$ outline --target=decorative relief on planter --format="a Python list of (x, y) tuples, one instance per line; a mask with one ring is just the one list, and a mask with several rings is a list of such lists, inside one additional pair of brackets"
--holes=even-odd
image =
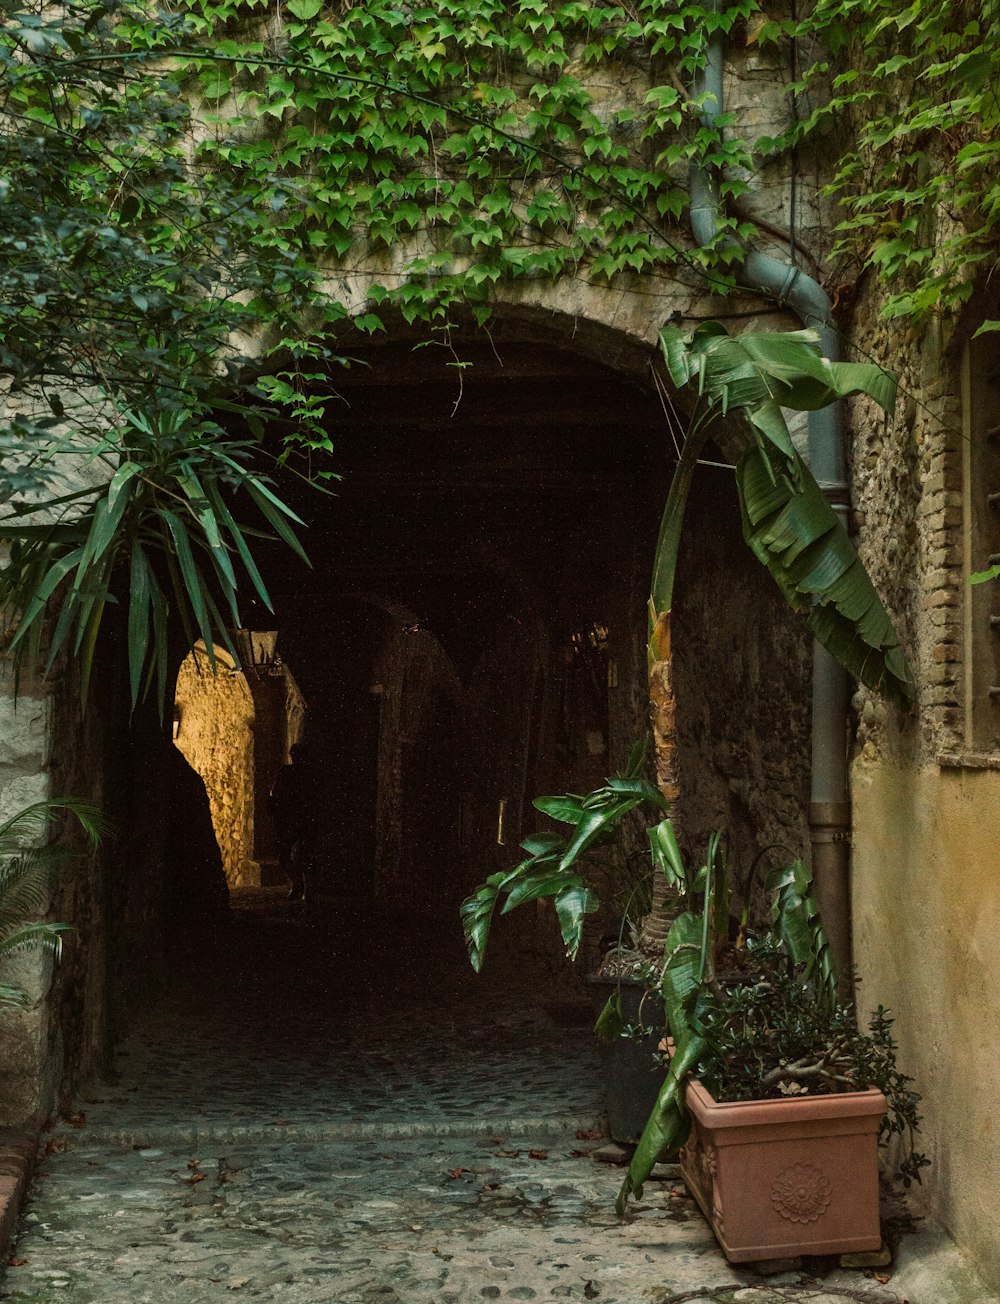
[(717, 1199), (713, 1206), (712, 1216), (711, 1221), (718, 1237), (725, 1241), (725, 1228), (724, 1213), (721, 1205)]
[(713, 1178), (717, 1176), (718, 1172), (718, 1154), (715, 1146), (711, 1145), (703, 1144), (702, 1149), (702, 1164), (705, 1172), (708, 1177)]
[(815, 1222), (826, 1213), (831, 1201), (832, 1193), (830, 1184), (821, 1170), (811, 1165), (798, 1163), (790, 1166), (782, 1171), (774, 1181), (770, 1194), (771, 1203), (778, 1214), (788, 1221), (802, 1224)]

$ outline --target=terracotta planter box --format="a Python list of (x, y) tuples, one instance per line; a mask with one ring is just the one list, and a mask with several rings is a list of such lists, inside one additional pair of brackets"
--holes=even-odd
[(681, 1153), (681, 1172), (731, 1262), (876, 1250), (881, 1246), (878, 1181), (878, 1128), (887, 1104), (878, 1090), (834, 1095), (719, 1104), (699, 1082), (686, 1087), (686, 1098), (692, 1121), (691, 1135)]

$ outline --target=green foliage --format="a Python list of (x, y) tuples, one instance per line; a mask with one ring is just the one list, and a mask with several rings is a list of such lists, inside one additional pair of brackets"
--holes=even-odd
[(46, 670), (68, 644), (81, 662), (85, 700), (96, 640), (107, 603), (116, 601), (117, 577), (126, 575), (128, 662), (133, 705), (155, 674), (161, 704), (167, 691), (168, 641), (166, 614), (170, 613), (181, 623), (188, 645), (202, 638), (214, 669), (214, 630), (235, 658), (237, 654), (228, 630), (240, 626), (234, 559), (243, 566), (263, 603), (272, 605), (242, 529), (233, 514), (246, 499), (280, 538), (305, 557), (289, 520), (299, 522), (263, 479), (249, 468), (251, 441), (230, 439), (219, 425), (188, 410), (163, 408), (149, 413), (121, 412), (121, 424), (108, 429), (95, 451), (116, 469), (107, 484), (72, 494), (73, 510), (64, 518), (42, 523), (20, 523), (36, 514), (31, 503), (10, 503), (10, 514), (0, 521), (0, 539), (10, 539), (10, 560), (0, 575), (0, 605), (17, 628), (9, 644), (16, 657), (25, 648), (37, 659), (50, 607), (58, 615), (49, 633)]
[[(815, 331), (746, 333), (733, 338), (721, 323), (709, 322), (688, 333), (671, 326), (660, 333), (663, 352), (674, 385), (695, 387), (709, 411), (723, 416), (740, 411), (749, 421), (756, 443), (741, 456), (736, 475), (745, 540), (776, 582), (789, 605), (805, 613), (807, 626), (828, 651), (860, 680), (905, 708), (912, 704), (914, 692), (912, 676), (890, 620), (845, 531), (792, 442), (781, 408), (812, 411), (851, 394), (865, 393), (891, 412), (897, 391), (894, 378), (882, 368), (868, 364), (834, 363), (822, 357)], [(669, 603), (684, 499), (670, 494), (654, 575), (651, 607), (658, 612)], [(660, 561), (670, 544), (669, 565)]]
[(732, 941), (718, 923), (732, 913), (732, 889), (725, 875), (712, 870), (715, 856), (711, 843), (703, 876), (704, 894), (700, 910), (687, 910), (676, 918), (665, 943), (662, 988), (667, 1027), (675, 1047), (667, 1078), (638, 1145), (617, 1200), (620, 1214), (631, 1194), (641, 1199), (642, 1186), (660, 1155), (684, 1144), (689, 1127), (683, 1087), (689, 1074), (700, 1078), (718, 1101), (751, 1100), (879, 1088), (887, 1097), (888, 1111), (882, 1125), (882, 1140), (905, 1134), (909, 1144), (897, 1174), (908, 1186), (928, 1160), (913, 1151), (913, 1137), (920, 1121), (909, 1078), (897, 1069), (888, 1013), (880, 1008), (872, 1017), (869, 1033), (859, 1031), (854, 1005), (839, 1000), (825, 936), (812, 893), (810, 877), (801, 860), (771, 872), (766, 885), (772, 899), (772, 927)]
[[(52, 818), (60, 812), (68, 812), (77, 820), (93, 847), (110, 831), (107, 821), (96, 808), (73, 798), (58, 798), (35, 803), (20, 810), (0, 824), (0, 961), (27, 951), (41, 949), (58, 957), (61, 952), (62, 938), (68, 927), (64, 924), (33, 920), (32, 916), (44, 912), (49, 906), (49, 895), (60, 872), (76, 856), (69, 848), (46, 844), (32, 845), (45, 836)], [(0, 983), (0, 1006), (24, 1004), (27, 998), (22, 989)]]
[[(199, 167), (253, 178), (274, 211), (267, 233), (276, 248), (348, 267), (363, 249), (394, 251), (407, 280), (381, 289), (373, 307), (390, 300), (409, 320), (443, 324), (456, 305), (486, 317), (493, 288), (501, 281), (577, 274), (603, 281), (673, 265), (685, 258), (679, 222), (686, 202), (686, 166), (706, 158), (721, 167), (749, 166), (746, 147), (699, 122), (697, 106), (676, 90), (675, 75), (690, 79), (703, 61), (711, 34), (729, 31), (755, 8), (754, 0), (735, 0), (718, 15), (701, 3), (647, 0), (637, 6), (457, 0), (406, 10), (384, 0), (334, 11), (309, 0), (265, 24), (254, 0), (203, 1), (189, 6), (187, 29), (178, 39), (177, 65), (213, 131), (198, 147)], [(595, 71), (603, 64), (641, 70), (640, 108), (609, 108), (594, 97)], [(408, 246), (416, 233), (429, 237), (435, 252), (412, 255)], [(725, 283), (725, 254), (703, 260)], [(673, 72), (662, 84), (651, 71), (655, 63)]]
[[(123, 62), (125, 38), (152, 44), (157, 24), (127, 10), (88, 4), (44, 16), (14, 14), (0, 31), (0, 367), (3, 389), (0, 538), (10, 543), (9, 560), (0, 574), (0, 601), (16, 658), (36, 654), (48, 634), (48, 666), (66, 648), (80, 658), (85, 688), (106, 604), (126, 603), (132, 702), (150, 682), (165, 692), (167, 621), (177, 619), (188, 638), (227, 639), (226, 627), (238, 623), (238, 579), (268, 601), (246, 537), (264, 530), (298, 548), (287, 510), (269, 486), (260, 448), (266, 418), (288, 413), (284, 448), (329, 449), (315, 367), (336, 360), (302, 325), (307, 320), (320, 331), (345, 313), (316, 290), (315, 268), (266, 236), (280, 187), (265, 193), (234, 176), (208, 174), (189, 166), (194, 121), (172, 69)], [(265, 333), (277, 368), (258, 376), (249, 382), (234, 341)], [(246, 503), (252, 508), (253, 528), (236, 522)], [(222, 411), (241, 436), (233, 437), (219, 422)]]
[(495, 907), (503, 899), (502, 915), (530, 901), (552, 899), (569, 959), (576, 959), (586, 918), (600, 907), (597, 894), (584, 877), (578, 863), (590, 849), (608, 842), (617, 834), (626, 815), (644, 803), (663, 812), (667, 806), (660, 792), (638, 774), (645, 759), (645, 747), (634, 748), (624, 775), (608, 779), (605, 785), (588, 794), (536, 798), (533, 806), (553, 818), (571, 826), (572, 831), (564, 837), (550, 831), (532, 835), (520, 844), (529, 855), (510, 871), (491, 875), (461, 904), (460, 913), (471, 962), (477, 973), (482, 968)]
[[(832, 56), (809, 67), (793, 91), (805, 97), (816, 87), (818, 107), (779, 137), (757, 141), (758, 150), (771, 155), (815, 133), (850, 141), (829, 191), (837, 196), (845, 212), (835, 252), (875, 271), (890, 287), (885, 316), (913, 319), (956, 307), (968, 298), (978, 278), (984, 280), (997, 265), (1000, 206), (1000, 124), (1000, 8), (991, 0), (987, 4), (949, 0), (818, 0), (802, 22), (768, 21), (759, 31), (760, 40), (785, 40), (790, 36), (817, 42)], [(822, 91), (826, 78), (832, 78), (832, 97)], [(994, 320), (985, 328), (1000, 329)]]
[(829, 1003), (805, 972), (790, 965), (790, 954), (772, 937), (764, 937), (750, 948), (750, 970), (700, 1013), (699, 1026), (705, 1045), (696, 1074), (717, 1101), (740, 1101), (877, 1088), (886, 1096), (887, 1110), (879, 1130), (883, 1143), (897, 1135), (904, 1138), (904, 1152), (895, 1176), (908, 1187), (930, 1161), (912, 1148), (920, 1120), (918, 1095), (910, 1089), (911, 1078), (899, 1071), (890, 1031), (892, 1020), (882, 1006), (872, 1014), (867, 1032), (860, 1030), (854, 1003)]

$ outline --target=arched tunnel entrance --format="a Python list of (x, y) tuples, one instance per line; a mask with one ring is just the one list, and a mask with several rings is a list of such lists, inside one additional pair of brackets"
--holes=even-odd
[[(460, 942), (457, 903), (484, 875), (514, 862), (519, 841), (537, 826), (531, 798), (543, 792), (587, 790), (621, 766), (644, 721), (643, 609), (647, 574), (672, 457), (663, 412), (653, 385), (555, 345), (481, 337), (462, 342), (460, 357), (403, 339), (351, 349), (353, 365), (334, 379), (340, 400), (331, 414), (332, 464), (342, 478), (323, 493), (291, 473), (279, 478), (280, 492), (309, 525), (302, 533), (311, 569), (281, 547), (262, 548), (262, 568), (276, 607), (273, 616), (258, 603), (247, 624), (277, 631), (277, 659), (216, 682), (181, 671), (175, 714), (177, 743), (207, 781), (231, 889), (280, 883), (265, 796), (292, 743), (304, 735), (312, 760), (308, 775), (317, 822), (313, 892), (348, 910), (376, 901), (383, 914), (424, 918)], [(528, 917), (496, 931), (521, 938), (543, 932)], [(262, 714), (263, 684), (284, 702)], [(214, 760), (195, 741), (210, 730), (216, 739)], [(217, 706), (227, 717), (209, 726), (204, 716)], [(558, 957), (557, 935), (540, 944)], [(291, 719), (292, 683), (299, 710)]]
[[(275, 612), (257, 606), (248, 619), (260, 656), (246, 643), (245, 671), (218, 680), (181, 673), (175, 715), (176, 740), (208, 785), (229, 888), (281, 888), (284, 883), (266, 796), (295, 741), (305, 739), (311, 847), (310, 897), (359, 925), (428, 927), (460, 958), (459, 901), (487, 875), (516, 863), (519, 840), (548, 822), (530, 804), (541, 793), (589, 790), (620, 769), (646, 722), (644, 614), (650, 562), (674, 456), (670, 426), (651, 374), (625, 372), (561, 343), (478, 335), (449, 350), (400, 338), (351, 345), (352, 365), (334, 376), (339, 400), (329, 416), (338, 480), (316, 489), (295, 464), (275, 477), (280, 493), (302, 518), (310, 568), (281, 544), (261, 544), (259, 556)], [(675, 623), (686, 787), (682, 822), (694, 855), (710, 829), (725, 824), (757, 843), (775, 792), (762, 793), (755, 781), (770, 770), (780, 785), (780, 823), (795, 825), (804, 771), (789, 778), (788, 719), (802, 731), (806, 657), (741, 541), (731, 472), (706, 465), (692, 497)], [(501, 921), (491, 941), (494, 957), (565, 976), (557, 930), (544, 913), (524, 911)], [(639, 825), (592, 869), (607, 905), (591, 936), (619, 928), (620, 907), (649, 868)], [(228, 717), (205, 722), (206, 700), (226, 697)], [(214, 730), (216, 752), (207, 757), (193, 740)], [(779, 695), (791, 704), (791, 715), (772, 712)], [(788, 694), (789, 660), (800, 681)]]
[[(127, 673), (112, 657), (96, 681), (107, 711), (87, 716), (90, 743), (62, 749), (81, 776), (90, 759), (120, 839), (102, 851), (91, 881), (69, 881), (66, 914), (83, 921), (80, 947), (67, 948), (56, 991), (68, 1082), (85, 1080), (121, 1038), (167, 1092), (173, 1065), (202, 1037), (190, 1080), (218, 1112), (229, 1108), (233, 1058), (269, 1057), (273, 1111), (300, 1065), (327, 1109), (326, 1082), (344, 1079), (337, 1029), (353, 1019), (360, 1045), (421, 993), (445, 989), (470, 1017), (446, 1034), (471, 1046), (487, 1020), (572, 1004), (577, 1020), (572, 1062), (589, 1053), (592, 1012), (584, 984), (602, 934), (615, 933), (636, 882), (650, 873), (648, 846), (638, 819), (619, 847), (601, 848), (589, 870), (604, 904), (576, 966), (568, 966), (551, 911), (529, 907), (495, 921), (485, 972), (476, 978), (466, 961), (457, 907), (473, 885), (517, 862), (521, 839), (549, 823), (531, 804), (538, 794), (587, 791), (621, 768), (647, 721), (645, 614), (652, 552), (676, 451), (645, 354), (631, 370), (612, 352), (518, 332), (462, 339), (459, 355), (398, 337), (344, 347), (356, 360), (336, 377), (339, 399), (330, 423), (338, 479), (317, 490), (294, 465), (274, 468), (275, 488), (301, 517), (309, 567), (280, 542), (256, 539), (256, 554), (275, 608), (246, 611), (242, 667), (220, 655), (218, 676), (205, 673), (198, 647), (180, 647), (172, 729), (162, 727), (150, 702), (126, 728)], [(731, 469), (701, 467), (689, 505), (673, 617), (684, 791), (676, 815), (691, 857), (701, 855), (710, 830), (727, 826), (744, 865), (761, 845), (802, 846), (808, 782), (808, 645), (743, 544)], [(309, 799), (315, 851), (305, 905), (289, 900), (267, 796), (297, 741), (313, 752)], [(522, 1046), (521, 1081), (557, 1080), (567, 1047), (550, 1036), (549, 1061)], [(242, 1108), (257, 1109), (257, 1078), (241, 1069)], [(82, 737), (67, 700), (57, 731), (67, 740)], [(494, 1092), (500, 1069), (479, 1087)]]

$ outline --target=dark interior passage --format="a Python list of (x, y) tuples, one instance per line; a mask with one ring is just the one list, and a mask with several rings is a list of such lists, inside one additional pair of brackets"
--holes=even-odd
[[(313, 888), (350, 911), (369, 907), (423, 916), (455, 931), (458, 901), (484, 875), (513, 863), (519, 840), (543, 821), (530, 804), (543, 791), (586, 790), (620, 767), (644, 722), (642, 623), (647, 573), (672, 455), (654, 388), (563, 349), (523, 343), (494, 344), (482, 336), (461, 345), (461, 355), (399, 341), (351, 350), (356, 360), (334, 379), (340, 397), (329, 415), (338, 480), (325, 493), (302, 483), (298, 467), (279, 479), (280, 491), (303, 518), (311, 569), (280, 547), (262, 547), (263, 570), (277, 608), (273, 616), (258, 603), (247, 624), (277, 630), (278, 656), (301, 694), (302, 724), (260, 719), (254, 669), (223, 733), (248, 739), (256, 758), (230, 763), (230, 780), (247, 792), (243, 816), (265, 830), (260, 770), (273, 775), (278, 757), (301, 733), (314, 759), (318, 834)], [(543, 950), (542, 967), (558, 963), (558, 937), (542, 935), (528, 914), (498, 930), (498, 945)], [(259, 856), (239, 885), (275, 882), (272, 859)], [(247, 859), (268, 848), (259, 831), (245, 836)]]
[[(465, 959), (457, 906), (474, 884), (517, 863), (520, 839), (550, 823), (531, 806), (537, 794), (587, 791), (623, 766), (633, 741), (647, 729), (645, 619), (650, 563), (675, 450), (655, 385), (563, 346), (496, 337), (461, 344), (459, 371), (450, 352), (401, 341), (351, 344), (354, 365), (335, 376), (340, 398), (329, 413), (337, 479), (324, 494), (301, 480), (305, 466), (274, 469), (276, 488), (304, 519), (308, 567), (279, 544), (258, 540), (259, 558), (276, 610), (248, 606), (243, 621), (280, 659), (224, 665), (218, 677), (192, 675), (177, 701), (176, 744), (210, 734), (212, 815), (229, 829), (214, 869), (198, 849), (208, 799), (171, 777), (178, 754), (149, 704), (127, 720), (127, 675), (118, 663), (96, 679), (107, 709), (79, 724), (67, 704), (58, 726), (69, 758), (104, 784), (95, 794), (122, 830), (95, 862), (94, 879), (68, 881), (67, 909), (87, 943), (68, 952), (59, 974), (64, 1023), (81, 1031), (68, 1045), (67, 1078), (79, 1080), (163, 993), (183, 1034), (183, 992), (193, 1008), (211, 986), (218, 1027), (229, 1017), (263, 1029), (298, 1007), (297, 984), (322, 992), (322, 1018), (295, 1018), (296, 1034), (322, 1044), (347, 1008), (379, 1009), (357, 993), (380, 988), (383, 965), (406, 991), (429, 991), (439, 959), (474, 1006), (485, 991), (528, 1011), (562, 999), (587, 1009), (583, 986), (602, 934), (616, 933), (636, 882), (650, 873), (647, 841), (638, 820), (620, 845), (596, 850), (588, 869), (604, 903), (576, 967), (567, 965), (552, 911), (531, 906), (496, 921), (485, 972), (476, 978)], [(730, 472), (707, 466), (699, 471), (689, 508), (676, 605), (675, 646), (684, 791), (679, 813), (684, 845), (697, 857), (714, 827), (731, 826), (745, 865), (763, 844), (801, 847), (808, 778), (808, 649), (743, 544)], [(203, 923), (254, 891), (280, 904), (282, 879), (265, 797), (293, 744), (304, 737), (317, 755), (315, 897), (293, 915), (264, 911), (248, 929), (205, 931)], [(225, 694), (228, 714), (205, 729), (212, 712), (197, 695)], [(82, 778), (64, 772), (68, 790), (87, 791)], [(326, 992), (333, 970), (346, 976)]]

